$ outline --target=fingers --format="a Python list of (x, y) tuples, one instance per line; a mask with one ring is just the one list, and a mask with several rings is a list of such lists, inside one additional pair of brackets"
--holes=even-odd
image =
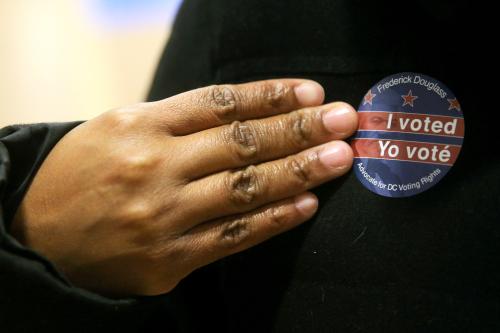
[(208, 220), (252, 210), (263, 205), (301, 193), (326, 181), (336, 178), (348, 171), (352, 164), (353, 154), (349, 145), (342, 141), (335, 141), (322, 145), (282, 159), (247, 167), (239, 170), (227, 171), (211, 175), (184, 185), (179, 196), (197, 204), (179, 208), (185, 221), (181, 227), (186, 229)]
[(215, 85), (186, 92), (151, 104), (159, 123), (164, 124), (167, 130), (173, 135), (185, 135), (236, 121), (265, 117), (294, 110), (303, 107), (319, 105), (324, 101), (324, 90), (318, 83), (309, 80), (295, 79), (280, 79), (278, 80), (269, 80), (233, 85)]
[(347, 138), (357, 129), (357, 113), (349, 104), (338, 102), (332, 104), (302, 109), (285, 114), (260, 119), (233, 122), (232, 124), (209, 129), (183, 137), (188, 143), (182, 145), (183, 147), (188, 146), (179, 156), (180, 162), (183, 166), (183, 176), (188, 179), (195, 179), (216, 172), (280, 158), (329, 141)]
[(196, 266), (202, 266), (226, 256), (242, 251), (296, 226), (308, 220), (316, 212), (318, 205), (317, 198), (311, 193), (303, 193), (302, 195), (270, 204), (251, 212), (205, 223), (197, 226), (186, 233), (183, 237), (193, 253), (192, 258), (197, 258)]

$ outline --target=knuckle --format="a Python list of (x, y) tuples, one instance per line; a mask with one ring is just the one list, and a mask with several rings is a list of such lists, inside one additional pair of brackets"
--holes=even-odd
[(263, 191), (262, 181), (259, 178), (256, 166), (249, 166), (244, 169), (231, 173), (228, 178), (227, 184), (230, 201), (237, 206), (245, 206), (253, 204), (256, 200), (257, 197), (262, 195)]
[(133, 200), (123, 205), (122, 205), (119, 211), (118, 216), (116, 216), (116, 220), (120, 222), (123, 228), (128, 229), (133, 229), (135, 235), (139, 237), (148, 236), (154, 236), (149, 234), (149, 230), (152, 225), (152, 221), (156, 219), (157, 215), (157, 209), (152, 205), (146, 201), (142, 200)]
[(152, 156), (151, 154), (141, 153), (133, 154), (131, 153), (126, 155), (122, 155), (116, 158), (114, 162), (115, 167), (112, 170), (112, 175), (115, 180), (128, 183), (137, 183), (145, 179), (148, 174), (151, 174), (161, 161), (157, 156)]
[(219, 240), (222, 245), (226, 247), (233, 248), (237, 247), (243, 243), (250, 237), (250, 225), (251, 221), (247, 218), (243, 217), (226, 223), (223, 226), (219, 236)]
[(140, 201), (130, 205), (126, 208), (126, 216), (128, 220), (139, 221), (143, 221), (151, 219), (155, 215), (154, 213), (154, 209), (148, 203)]
[(289, 116), (291, 130), (290, 132), (292, 141), (301, 147), (307, 146), (310, 141), (313, 129), (312, 122), (313, 122), (309, 113), (308, 113), (303, 110), (292, 112)]
[(286, 96), (288, 96), (291, 88), (287, 85), (281, 82), (275, 83), (267, 83), (262, 85), (262, 90), (261, 95), (264, 99), (266, 103), (270, 106), (274, 108), (278, 108), (284, 104), (286, 100)]
[(312, 176), (312, 172), (310, 164), (308, 160), (301, 158), (293, 157), (289, 157), (285, 164), (286, 170), (290, 170), (290, 171), (293, 176), (290, 181), (296, 181), (296, 186), (302, 188), (308, 187), (311, 182)]
[(214, 106), (214, 112), (221, 122), (225, 122), (237, 119), (238, 117), (238, 95), (236, 90), (234, 86), (230, 85), (211, 85), (208, 90), (209, 105)]
[(257, 137), (256, 132), (254, 126), (247, 122), (234, 121), (229, 128), (229, 138), (230, 146), (235, 148), (236, 155), (240, 161), (246, 162), (250, 160), (257, 155), (258, 150)]
[(270, 223), (271, 227), (272, 227), (278, 230), (282, 229), (285, 226), (289, 224), (290, 217), (285, 210), (279, 207), (271, 207), (270, 209), (266, 211), (266, 218)]
[(141, 114), (135, 107), (131, 106), (131, 107), (117, 109), (107, 112), (106, 117), (109, 122), (110, 122), (109, 127), (116, 129), (121, 129), (125, 130), (130, 129), (135, 127), (141, 123)]

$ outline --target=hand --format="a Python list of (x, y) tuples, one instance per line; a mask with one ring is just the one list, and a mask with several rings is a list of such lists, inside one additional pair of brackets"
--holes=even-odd
[(190, 91), (158, 102), (146, 103), (107, 112), (73, 129), (55, 146), (38, 171), (16, 215), (11, 231), (21, 242), (46, 256), (77, 286), (107, 295), (118, 296), (135, 294), (154, 295), (170, 291), (186, 276), (194, 270), (226, 256), (248, 248), (309, 219), (317, 210), (317, 198), (306, 190), (346, 173), (352, 164), (352, 151), (346, 143), (338, 140), (350, 136), (357, 127), (357, 113), (347, 104), (339, 102), (321, 106), (325, 95), (320, 85), (312, 81), (292, 79), (262, 81), (238, 85), (213, 86)]

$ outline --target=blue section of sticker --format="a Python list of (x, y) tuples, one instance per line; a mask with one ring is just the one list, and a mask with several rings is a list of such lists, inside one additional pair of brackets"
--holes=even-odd
[(387, 77), (378, 82), (367, 91), (358, 108), (359, 122), (358, 132), (351, 142), (354, 154), (354, 170), (357, 177), (364, 186), (373, 192), (386, 197), (406, 197), (418, 194), (434, 186), (446, 175), (457, 159), (463, 142), (465, 127), (461, 106), (453, 93), (441, 82), (429, 76), (417, 73), (399, 73)]

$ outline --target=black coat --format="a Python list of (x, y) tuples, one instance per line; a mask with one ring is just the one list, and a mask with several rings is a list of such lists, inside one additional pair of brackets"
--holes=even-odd
[(155, 100), (205, 85), (248, 81), (274, 77), (307, 77), (318, 81), (326, 88), (326, 101), (343, 100), (357, 106), (369, 88), (386, 75), (407, 71), (427, 74), (445, 83), (458, 97), (464, 111), (466, 129), (464, 145), (455, 166), (437, 186), (416, 196), (398, 199), (377, 196), (363, 187), (352, 172), (315, 190), (320, 200), (320, 209), (311, 222), (249, 250), (217, 262), (193, 273), (168, 295), (120, 300), (108, 299), (74, 287), (44, 258), (18, 244), (8, 233), (9, 223), (38, 167), (55, 143), (76, 124), (43, 124), (8, 127), (0, 131), (0, 190), (2, 211), (0, 229), (0, 332), (96, 332), (100, 331), (135, 332), (153, 331), (174, 332), (363, 332), (500, 332), (500, 175), (500, 159), (496, 149), (494, 97), (484, 94), (485, 76), (494, 65), (488, 58), (488, 47), (479, 37), (489, 36), (485, 26), (474, 23), (475, 11), (470, 3), (451, 1), (414, 1), (407, 6), (389, 2), (306, 0), (282, 1), (250, 0), (186, 0), (181, 9), (152, 86), (149, 100)]

